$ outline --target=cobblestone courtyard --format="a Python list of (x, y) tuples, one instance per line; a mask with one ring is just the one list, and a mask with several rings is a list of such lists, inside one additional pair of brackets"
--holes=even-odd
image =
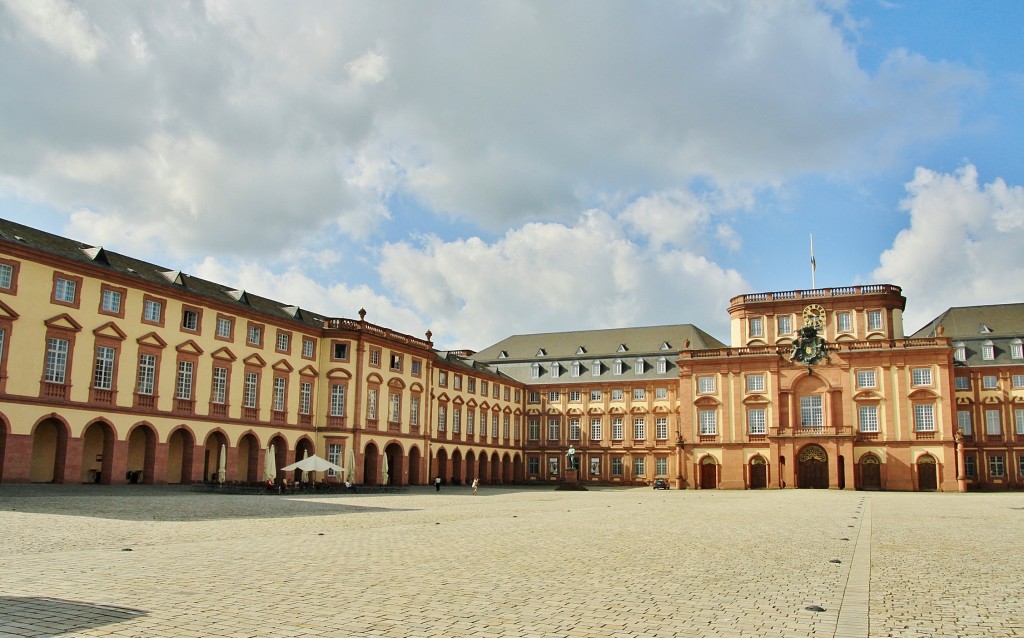
[(295, 496), (201, 494), (169, 486), (0, 486), (0, 636), (279, 637), (302, 636), (930, 636), (1023, 636), (1024, 494), (935, 494), (798, 491), (747, 492), (598, 489), (587, 492), (557, 492), (550, 489), (484, 489), (474, 497), (467, 488), (411, 489), (407, 494)]

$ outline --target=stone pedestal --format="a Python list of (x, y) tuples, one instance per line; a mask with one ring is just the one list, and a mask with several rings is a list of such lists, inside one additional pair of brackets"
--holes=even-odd
[(562, 491), (587, 491), (586, 487), (579, 482), (579, 470), (575, 469), (566, 469), (565, 474), (565, 478), (561, 484), (555, 489)]

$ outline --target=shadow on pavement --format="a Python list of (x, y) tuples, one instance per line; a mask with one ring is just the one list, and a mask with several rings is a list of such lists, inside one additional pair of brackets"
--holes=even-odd
[(31, 638), (56, 636), (126, 621), (146, 615), (146, 611), (108, 605), (43, 597), (0, 596), (0, 635)]

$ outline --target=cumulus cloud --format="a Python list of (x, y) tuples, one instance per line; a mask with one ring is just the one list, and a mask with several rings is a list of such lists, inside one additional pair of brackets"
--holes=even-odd
[(512, 230), (490, 243), (478, 238), (446, 242), (434, 236), (387, 244), (382, 250), (380, 269), (383, 282), (396, 296), (430, 320), (438, 342), (453, 346), (479, 349), (511, 334), (535, 332), (691, 322), (724, 335), (727, 330), (722, 309), (727, 307), (729, 297), (746, 286), (738, 273), (725, 269), (688, 250), (666, 246), (657, 251), (627, 236), (626, 223), (603, 211), (590, 210), (571, 224), (529, 223)]
[[(938, 136), (957, 121), (961, 97), (978, 79), (965, 70), (900, 51), (879, 72), (863, 69), (846, 38), (841, 13), (810, 3), (596, 3), (588, 2), (422, 3), (299, 3), (209, 1), (200, 5), (142, 3), (127, 11), (113, 3), (9, 0), (0, 14), (0, 83), (15, 87), (0, 120), (0, 189), (66, 211), (90, 209), (150, 236), (165, 224), (185, 231), (164, 238), (173, 250), (264, 254), (332, 227), (353, 238), (372, 238), (394, 220), (389, 199), (398, 194), (430, 215), (442, 215), (494, 233), (528, 220), (572, 221), (577, 212), (610, 198), (633, 198), (688, 187), (696, 177), (728, 192), (742, 185), (760, 189), (796, 172), (868, 169), (912, 140)], [(39, 50), (39, 41), (63, 53), (62, 60)]]
[(909, 333), (952, 306), (1004, 303), (1008, 300), (1024, 298), (1024, 263), (1020, 258), (1020, 247), (1024, 242), (1024, 186), (1008, 185), (1001, 179), (979, 184), (978, 168), (968, 163), (951, 174), (918, 167), (912, 180), (906, 184), (907, 195), (899, 207), (909, 215), (910, 226), (898, 234), (891, 247), (882, 254), (879, 267), (873, 273), (874, 279), (901, 285), (908, 300), (906, 327)]

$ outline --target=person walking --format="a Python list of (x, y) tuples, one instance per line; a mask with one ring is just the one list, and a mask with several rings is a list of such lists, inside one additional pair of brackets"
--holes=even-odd
[(441, 484), (442, 480), (440, 476), (437, 476), (434, 481), (436, 492), (440, 492)]
[(478, 478), (474, 478), (471, 485), (472, 491), (474, 495), (478, 493), (478, 485), (479, 481)]

